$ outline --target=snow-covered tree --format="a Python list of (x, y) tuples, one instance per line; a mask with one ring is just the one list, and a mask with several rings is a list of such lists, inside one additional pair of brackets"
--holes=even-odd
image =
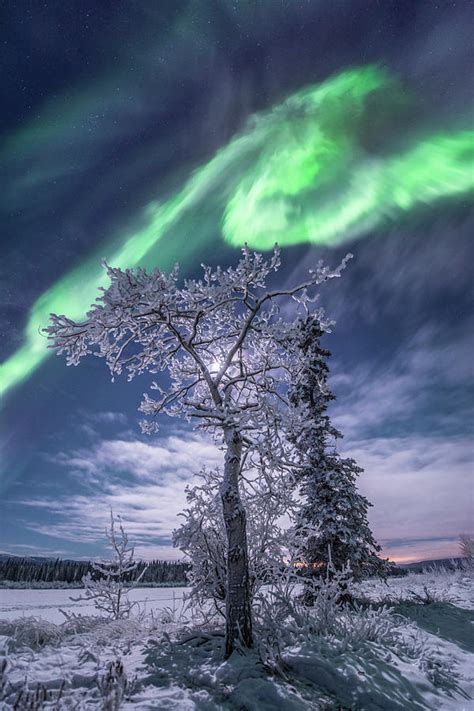
[[(113, 377), (126, 370), (129, 379), (146, 372), (154, 374), (167, 373), (170, 383), (164, 388), (165, 377), (151, 385), (156, 397), (145, 394), (140, 410), (152, 419), (161, 413), (183, 417), (214, 435), (226, 452), (220, 490), (227, 538), (226, 657), (231, 654), (237, 642), (248, 647), (252, 645), (252, 632), (246, 518), (239, 491), (239, 480), (243, 463), (254, 452), (275, 461), (281, 444), (279, 431), (280, 409), (288, 404), (282, 393), (299, 356), (290, 347), (292, 340), (287, 336), (294, 327), (293, 318), (285, 320), (281, 317), (279, 303), (293, 299), (302, 308), (309, 309), (315, 299), (318, 285), (329, 278), (339, 276), (344, 263), (333, 271), (319, 263), (302, 282), (292, 287), (270, 289), (267, 285), (268, 277), (280, 267), (279, 249), (268, 259), (245, 248), (237, 267), (228, 269), (204, 267), (203, 279), (187, 279), (179, 286), (177, 266), (170, 274), (157, 270), (107, 268), (110, 283), (88, 313), (85, 321), (78, 323), (64, 316), (51, 315), (52, 322), (47, 331), (58, 353), (65, 353), (68, 364), (77, 365), (82, 358), (92, 353), (105, 359)], [(141, 424), (145, 432), (155, 431), (158, 423), (147, 420)]]
[(112, 619), (121, 619), (128, 618), (133, 608), (137, 604), (130, 601), (128, 595), (129, 590), (138, 586), (145, 572), (145, 567), (139, 575), (135, 576), (138, 563), (134, 559), (134, 547), (129, 545), (129, 540), (119, 516), (117, 517), (118, 527), (117, 532), (115, 519), (112, 510), (110, 516), (110, 528), (106, 528), (105, 533), (108, 543), (112, 550), (113, 557), (110, 561), (92, 562), (92, 573), (87, 573), (82, 580), (86, 591), (81, 596), (70, 598), (75, 601), (91, 601), (99, 611)]
[[(185, 520), (173, 533), (173, 542), (189, 559), (191, 568), (187, 575), (192, 588), (192, 595), (200, 602), (211, 599), (219, 613), (226, 598), (226, 564), (227, 556), (225, 527), (220, 496), (220, 483), (223, 477), (218, 469), (211, 470), (204, 467), (199, 474), (200, 482), (194, 486), (186, 488), (187, 507), (181, 515)], [(240, 495), (244, 504), (242, 488), (240, 486)], [(247, 529), (248, 535), (248, 511), (246, 507)]]
[[(199, 483), (186, 489), (188, 506), (181, 515), (185, 521), (173, 533), (174, 544), (182, 550), (190, 560), (191, 566), (188, 577), (192, 587), (192, 594), (200, 604), (207, 600), (212, 600), (217, 611), (221, 613), (226, 599), (226, 570), (227, 546), (225, 526), (219, 492), (222, 475), (218, 468), (209, 470), (204, 467), (199, 474)], [(281, 526), (281, 518), (292, 508), (291, 490), (280, 480), (271, 481), (264, 471), (254, 471), (242, 476), (240, 494), (246, 513), (249, 567), (250, 591), (252, 598), (263, 584), (272, 579), (275, 568), (281, 568), (285, 555), (286, 535)]]
[[(343, 458), (337, 451), (336, 442), (342, 435), (332, 424), (327, 411), (329, 403), (335, 398), (328, 387), (328, 369), (327, 360), (330, 353), (321, 347), (322, 328), (318, 319), (309, 314), (305, 319), (299, 319), (295, 333), (295, 345), (303, 356), (303, 366), (290, 386), (289, 397), (293, 410), (290, 438), (296, 449), (298, 466), (294, 470), (294, 478), (301, 496), (301, 504), (294, 533), (302, 539), (300, 546), (302, 562), (308, 566), (308, 571), (316, 571), (324, 575), (330, 565), (330, 556), (335, 567), (340, 569), (348, 562), (355, 579), (372, 574), (381, 574), (386, 564), (376, 555), (381, 549), (374, 539), (366, 516), (370, 502), (358, 492), (357, 477), (363, 471), (352, 458)], [(308, 536), (307, 526), (315, 527)]]

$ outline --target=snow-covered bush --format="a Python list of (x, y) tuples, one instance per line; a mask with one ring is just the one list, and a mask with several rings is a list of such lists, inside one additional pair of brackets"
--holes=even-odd
[(454, 601), (454, 599), (446, 589), (439, 589), (435, 587), (429, 588), (426, 584), (422, 586), (422, 590), (407, 589), (407, 598), (419, 604), (428, 605), (440, 602), (445, 602), (450, 603)]
[(218, 484), (216, 487), (216, 479), (220, 481), (220, 474), (218, 470), (209, 470), (204, 467), (199, 474), (200, 483), (186, 489), (187, 507), (181, 515), (184, 520), (180, 527), (173, 532), (173, 542), (190, 560), (191, 568), (187, 575), (192, 588), (192, 593), (195, 598), (204, 601), (211, 598), (217, 610), (223, 612), (220, 605), (226, 598), (226, 562), (227, 552), (225, 530)]
[(474, 539), (472, 536), (465, 534), (460, 534), (459, 548), (462, 559), (462, 565), (464, 569), (474, 573)]
[[(392, 708), (389, 704), (393, 693), (401, 694), (405, 705), (394, 708), (407, 708), (413, 692), (408, 683), (404, 692), (401, 675), (396, 687), (397, 666), (414, 665), (424, 682), (448, 694), (459, 693), (459, 675), (451, 658), (443, 656), (417, 627), (388, 606), (341, 602), (340, 591), (341, 583), (348, 580), (347, 571), (335, 570), (332, 574), (315, 583), (313, 608), (305, 605), (302, 596), (298, 594), (298, 583), (291, 571), (266, 593), (259, 594), (255, 617), (258, 634), (258, 652), (265, 669), (294, 685), (299, 678), (321, 686), (343, 705), (358, 708)], [(393, 689), (386, 682), (385, 666), (392, 677)], [(366, 679), (361, 686), (360, 679)]]
[(14, 648), (26, 647), (33, 648), (39, 648), (49, 644), (56, 644), (61, 640), (62, 636), (60, 626), (50, 622), (40, 617), (27, 616), (10, 620), (0, 620), (0, 635), (11, 638)]
[[(173, 542), (190, 558), (191, 566), (188, 577), (192, 587), (192, 597), (200, 603), (211, 600), (217, 612), (224, 614), (224, 604), (226, 597), (226, 572), (227, 546), (225, 526), (219, 492), (219, 483), (222, 476), (218, 468), (210, 471), (204, 467), (199, 474), (200, 482), (187, 490), (188, 506), (181, 515), (184, 519), (180, 527), (174, 531)], [(284, 514), (288, 513), (292, 503), (288, 488), (278, 481), (272, 481), (266, 477), (263, 469), (242, 474), (241, 498), (246, 511), (247, 521), (250, 585), (252, 598), (265, 583), (271, 582), (275, 571), (282, 567), (286, 541), (285, 534), (278, 522)]]
[(464, 571), (459, 568), (448, 568), (444, 566), (433, 566), (417, 574), (412, 573), (407, 576), (404, 588), (404, 600), (411, 601), (427, 605), (435, 603), (452, 603), (456, 601), (457, 597), (457, 588), (462, 582)]
[(272, 586), (258, 596), (257, 618), (267, 639), (271, 629), (273, 638), (279, 638), (278, 647), (283, 642), (287, 645), (311, 641), (318, 637), (329, 639), (340, 650), (370, 641), (382, 644), (393, 643), (398, 622), (387, 605), (373, 607), (352, 602), (348, 603), (341, 595), (341, 589), (350, 587), (353, 582), (349, 565), (337, 569), (330, 561), (326, 575), (310, 579), (305, 585), (306, 589), (310, 589), (313, 605), (307, 606), (305, 595), (300, 594), (301, 586), (299, 579), (290, 568), (282, 573)]
[[(339, 648), (353, 645), (360, 641), (379, 641), (392, 639), (395, 621), (387, 607), (383, 606), (375, 608), (349, 603), (341, 595), (341, 589), (347, 588), (352, 584), (351, 571), (347, 564), (338, 570), (331, 562), (325, 576), (311, 578), (306, 584), (305, 594), (301, 594), (301, 581), (289, 566), (268, 589), (262, 590), (256, 599), (257, 616), (264, 638), (268, 638), (270, 630), (287, 644), (311, 640), (315, 637), (332, 638)], [(309, 589), (313, 605), (308, 606), (306, 596)]]
[(127, 619), (111, 620), (104, 617), (79, 615), (70, 615), (62, 624), (56, 624), (39, 617), (23, 617), (10, 620), (0, 620), (0, 636), (5, 637), (8, 641), (7, 647), (12, 650), (27, 649), (39, 649), (49, 645), (58, 645), (66, 640), (73, 638), (87, 638), (91, 644), (106, 645), (118, 640), (124, 642), (139, 639), (142, 634), (146, 634), (152, 622), (152, 617), (141, 620), (135, 617)]
[(346, 607), (334, 627), (334, 636), (340, 644), (340, 649), (349, 648), (353, 649), (360, 645), (370, 642), (391, 648), (395, 647), (400, 639), (399, 629), (401, 624), (400, 618), (394, 614), (391, 608), (387, 606), (372, 607), (355, 604), (352, 608)]
[(97, 628), (98, 626), (110, 623), (110, 619), (104, 616), (77, 614), (59, 610), (67, 619), (59, 626), (64, 635), (78, 635), (89, 632)]

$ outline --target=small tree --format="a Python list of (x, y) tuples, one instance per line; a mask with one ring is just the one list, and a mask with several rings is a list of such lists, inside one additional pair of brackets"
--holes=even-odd
[[(307, 309), (315, 299), (317, 286), (329, 278), (339, 276), (344, 263), (333, 272), (319, 263), (303, 282), (287, 289), (268, 289), (267, 282), (270, 274), (280, 267), (280, 256), (277, 247), (269, 260), (245, 248), (236, 268), (204, 268), (203, 280), (188, 279), (179, 287), (177, 266), (169, 275), (157, 270), (107, 268), (110, 283), (81, 324), (53, 313), (48, 333), (58, 353), (65, 353), (69, 365), (77, 365), (82, 358), (92, 353), (105, 359), (113, 377), (126, 370), (129, 380), (144, 372), (169, 374), (169, 386), (154, 382), (151, 387), (158, 395), (155, 399), (145, 394), (140, 410), (152, 418), (162, 413), (183, 417), (214, 435), (223, 447), (225, 455), (220, 491), (227, 539), (226, 584), (226, 657), (231, 654), (237, 643), (252, 647), (252, 630), (246, 523), (246, 513), (240, 497), (239, 482), (243, 463), (254, 451), (274, 462), (280, 445), (280, 408), (288, 403), (282, 393), (298, 358), (288, 337), (293, 327), (293, 313), (287, 322), (280, 316), (279, 301), (294, 300)], [(157, 430), (157, 422), (144, 421), (142, 431), (151, 432)]]
[[(328, 367), (326, 362), (330, 353), (322, 348), (320, 342), (323, 331), (317, 318), (308, 315), (306, 319), (299, 321), (295, 332), (296, 344), (302, 355), (303, 366), (290, 386), (290, 400), (293, 410), (290, 438), (296, 448), (298, 464), (294, 472), (294, 478), (302, 498), (295, 531), (304, 540), (300, 546), (303, 559), (309, 570), (325, 575), (332, 565), (339, 569), (349, 562), (354, 579), (372, 574), (383, 573), (386, 563), (376, 555), (381, 549), (374, 539), (368, 523), (367, 513), (370, 502), (357, 490), (357, 477), (363, 471), (353, 459), (340, 457), (336, 449), (336, 440), (343, 436), (332, 424), (327, 413), (328, 405), (334, 398), (328, 386)], [(307, 526), (313, 527), (311, 534), (307, 534)]]
[(117, 516), (118, 524), (118, 531), (117, 533), (113, 512), (110, 511), (110, 528), (104, 531), (114, 556), (112, 560), (92, 563), (92, 573), (87, 573), (82, 579), (85, 589), (85, 593), (77, 598), (70, 597), (75, 601), (92, 601), (98, 610), (114, 620), (128, 618), (136, 603), (129, 600), (128, 591), (138, 586), (146, 570), (146, 566), (137, 577), (136, 574), (138, 564), (134, 559), (134, 547), (129, 546), (129, 540), (119, 516)]

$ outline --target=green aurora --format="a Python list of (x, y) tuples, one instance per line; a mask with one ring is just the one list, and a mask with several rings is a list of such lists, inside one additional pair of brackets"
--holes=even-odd
[(25, 329), (23, 345), (0, 366), (0, 396), (29, 377), (49, 354), (41, 328), (46, 326), (51, 312), (64, 313), (76, 320), (83, 318), (106, 279), (99, 260), (105, 256), (110, 264), (123, 268), (139, 266), (168, 268), (177, 260), (188, 265), (219, 232), (229, 244), (238, 247), (246, 243), (258, 250), (270, 249), (276, 241), (282, 246), (306, 242), (326, 246), (337, 246), (392, 223), (405, 214), (447, 198), (465, 195), (474, 188), (473, 151), (473, 130), (418, 135), (411, 143), (405, 138), (402, 147), (385, 155), (369, 153), (363, 146), (362, 134), (368, 118), (392, 96), (402, 97), (403, 93), (395, 80), (382, 68), (371, 66), (343, 72), (321, 84), (303, 88), (274, 108), (251, 117), (244, 131), (233, 139), (208, 162), (194, 171), (181, 189), (162, 203), (152, 203), (145, 207), (135, 226), (122, 234), (114, 235), (83, 263), (65, 275), (40, 296), (31, 308)]

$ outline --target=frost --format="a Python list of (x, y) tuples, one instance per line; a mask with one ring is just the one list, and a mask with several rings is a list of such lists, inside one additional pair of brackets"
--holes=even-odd
[[(87, 573), (82, 579), (85, 589), (84, 594), (76, 598), (71, 597), (71, 601), (92, 601), (99, 612), (109, 618), (116, 620), (128, 618), (137, 603), (130, 601), (128, 592), (134, 588), (138, 587), (146, 571), (146, 567), (131, 581), (132, 574), (136, 572), (138, 564), (134, 559), (134, 548), (129, 545), (129, 540), (121, 521), (118, 516), (119, 529), (117, 533), (113, 512), (110, 511), (110, 528), (105, 530), (106, 536), (114, 555), (114, 560), (100, 563), (92, 563), (92, 573)], [(63, 612), (67, 619), (74, 621), (67, 612)]]

